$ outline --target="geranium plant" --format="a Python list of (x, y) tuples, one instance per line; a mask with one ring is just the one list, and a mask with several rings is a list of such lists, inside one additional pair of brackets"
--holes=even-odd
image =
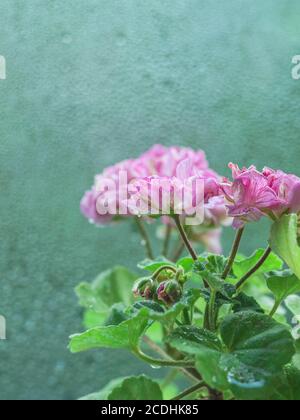
[[(70, 349), (75, 353), (98, 348), (126, 349), (139, 359), (153, 367), (165, 367), (166, 379), (154, 380), (145, 375), (119, 378), (85, 399), (116, 400), (210, 399), (215, 400), (300, 400), (300, 345), (297, 320), (300, 314), (300, 235), (298, 222), (300, 210), (300, 178), (267, 168), (260, 172), (254, 167), (241, 169), (231, 163), (232, 180), (223, 178), (210, 169), (203, 152), (177, 147), (168, 148), (157, 145), (137, 159), (128, 160), (105, 170), (102, 174), (96, 176), (95, 185), (85, 195), (81, 203), (81, 211), (93, 224), (110, 226), (123, 222), (135, 222), (147, 254), (134, 273), (122, 265), (100, 274), (93, 283), (81, 283), (77, 288), (80, 303), (85, 309), (84, 321), (87, 331), (71, 336)], [(271, 219), (271, 230), (264, 249), (255, 250), (249, 258), (240, 253), (240, 244), (247, 235), (247, 225), (264, 217)], [(236, 236), (229, 257), (222, 256), (221, 236), (224, 225), (236, 229)], [(162, 245), (158, 251), (153, 249), (153, 235), (149, 235), (149, 230), (156, 230)], [(204, 252), (197, 253), (200, 244)]]

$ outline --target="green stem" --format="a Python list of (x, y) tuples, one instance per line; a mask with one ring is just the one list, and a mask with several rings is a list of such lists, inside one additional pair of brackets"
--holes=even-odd
[(273, 317), (275, 315), (281, 304), (281, 301), (276, 301), (269, 315), (271, 317)]
[(197, 255), (192, 245), (189, 240), (184, 228), (181, 223), (179, 215), (174, 215), (174, 220), (176, 224), (177, 228), (186, 247), (194, 261), (197, 261), (198, 259)]
[(177, 400), (180, 400), (199, 390), (205, 386), (205, 383), (202, 381), (187, 389), (180, 394), (173, 398), (171, 399), (175, 401)]
[(189, 312), (189, 310), (190, 309), (186, 308), (183, 311), (183, 320), (185, 325), (191, 325), (191, 320)]
[(221, 278), (225, 280), (229, 274), (232, 268), (234, 262), (237, 255), (240, 244), (245, 228), (242, 228), (237, 231), (237, 232), (233, 245), (229, 259), (224, 271)]
[(167, 225), (166, 230), (163, 247), (162, 254), (163, 256), (167, 258), (168, 256), (170, 242), (172, 230), (172, 226), (171, 225)]
[(149, 259), (154, 260), (154, 256), (151, 245), (149, 236), (145, 227), (140, 217), (135, 217), (135, 221), (141, 236), (146, 250), (147, 256)]
[(209, 324), (210, 330), (214, 332), (216, 329), (215, 314), (215, 310), (216, 296), (217, 294), (215, 290), (211, 290), (211, 294), (210, 299), (208, 306), (208, 314)]
[[(159, 355), (164, 358), (168, 358), (169, 356), (161, 347), (154, 342), (148, 337), (144, 335), (143, 341), (147, 344), (150, 349)], [(180, 372), (186, 376), (186, 377), (192, 381), (199, 381), (199, 374), (194, 369), (178, 368)]]
[(134, 353), (138, 358), (147, 363), (148, 363), (153, 366), (165, 367), (184, 368), (190, 368), (194, 366), (194, 361), (176, 360), (168, 359), (170, 360), (156, 359), (151, 357), (142, 352), (140, 349), (136, 349), (135, 348)]
[(161, 273), (162, 272), (166, 270), (168, 270), (173, 271), (176, 275), (177, 273), (177, 268), (173, 266), (169, 265), (165, 265), (156, 270), (156, 272), (152, 275), (152, 279), (155, 280), (156, 280)]
[(260, 260), (256, 263), (254, 267), (247, 272), (239, 281), (236, 285), (236, 290), (238, 291), (243, 287), (245, 283), (251, 276), (257, 272), (260, 267), (264, 264), (270, 255), (272, 251), (270, 247), (268, 247), (265, 251), (263, 255)]

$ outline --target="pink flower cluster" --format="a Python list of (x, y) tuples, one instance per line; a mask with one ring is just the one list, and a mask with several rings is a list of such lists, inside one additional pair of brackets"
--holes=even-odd
[(260, 220), (262, 216), (269, 216), (274, 220), (287, 213), (296, 213), (300, 212), (300, 180), (297, 176), (285, 173), (279, 170), (273, 170), (269, 168), (264, 168), (262, 172), (258, 171), (255, 166), (241, 169), (236, 165), (232, 163), (228, 166), (232, 169), (233, 181), (225, 180), (222, 184), (223, 191), (228, 203), (229, 216), (234, 217), (234, 227), (238, 228), (243, 226), (247, 222)]
[[(81, 202), (81, 211), (92, 222), (100, 225), (109, 223), (115, 219), (115, 214), (102, 214), (101, 209), (107, 207), (108, 202), (117, 210), (119, 215), (126, 216), (136, 215), (132, 204), (136, 203), (138, 199), (149, 205), (152, 196), (148, 196), (148, 189), (141, 189), (140, 185), (147, 185), (156, 180), (160, 182), (159, 187), (162, 191), (157, 194), (157, 201), (153, 203), (153, 198), (151, 203), (161, 215), (168, 215), (172, 213), (165, 212), (161, 205), (162, 197), (164, 191), (163, 184), (166, 193), (172, 190), (175, 196), (181, 196), (183, 189), (194, 205), (198, 204), (200, 199), (196, 193), (195, 184), (196, 179), (201, 181), (203, 185), (204, 215), (205, 224), (213, 227), (218, 226), (227, 218), (225, 202), (224, 198), (221, 194), (220, 182), (221, 178), (216, 173), (210, 169), (204, 151), (195, 151), (189, 148), (172, 147), (168, 148), (161, 145), (155, 145), (148, 151), (138, 158), (125, 161), (104, 170), (102, 174), (96, 176), (94, 185), (91, 190), (86, 193)], [(110, 180), (117, 186), (109, 191), (99, 191), (98, 184), (105, 180)], [(120, 183), (120, 173), (126, 173), (126, 183)], [(171, 210), (176, 212), (176, 207)]]

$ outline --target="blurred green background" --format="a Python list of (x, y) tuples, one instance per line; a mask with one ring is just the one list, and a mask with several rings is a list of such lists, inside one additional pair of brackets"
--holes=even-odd
[[(226, 166), (229, 161), (279, 167), (299, 174), (300, 83), (291, 78), (291, 57), (299, 53), (300, 2), (296, 0), (84, 0), (0, 0), (0, 52), (7, 60), (7, 80), (0, 80), (0, 178), (1, 192), (0, 221), (1, 229), (0, 252), (0, 312), (7, 317), (8, 341), (0, 341), (0, 399), (72, 399), (99, 389), (110, 379), (145, 369), (126, 353), (101, 351), (71, 356), (67, 350), (68, 334), (81, 331), (81, 313), (73, 289), (78, 282), (93, 279), (97, 273), (116, 263), (125, 263), (133, 268), (143, 256), (137, 247), (138, 236), (128, 224), (109, 230), (94, 229), (79, 214), (79, 202), (83, 193), (92, 183), (94, 174), (107, 165), (138, 154), (155, 143), (188, 145), (205, 149), (212, 166), (221, 173), (228, 173)], [(249, 253), (267, 240), (267, 225), (250, 227), (243, 249)], [(227, 232), (226, 249), (233, 232)]]

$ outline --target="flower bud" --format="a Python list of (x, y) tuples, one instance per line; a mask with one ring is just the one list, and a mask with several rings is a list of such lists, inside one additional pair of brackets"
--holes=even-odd
[(167, 305), (171, 305), (179, 301), (182, 296), (182, 288), (178, 282), (174, 280), (169, 280), (171, 281), (167, 281), (160, 284), (157, 290), (157, 295), (159, 300), (164, 302)]
[(154, 297), (156, 290), (155, 284), (151, 278), (147, 277), (137, 280), (133, 288), (133, 293), (135, 297), (141, 297), (147, 299), (151, 299)]

